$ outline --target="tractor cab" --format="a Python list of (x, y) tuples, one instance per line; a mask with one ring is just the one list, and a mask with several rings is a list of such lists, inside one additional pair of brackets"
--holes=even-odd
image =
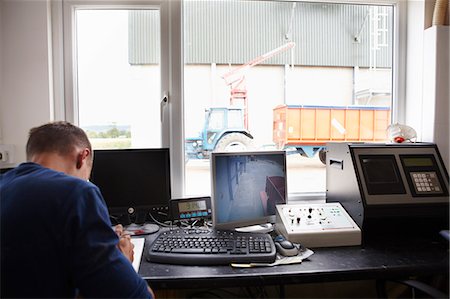
[(186, 150), (189, 158), (208, 158), (211, 151), (235, 151), (244, 150), (248, 148), (251, 142), (252, 136), (245, 128), (244, 121), (244, 109), (233, 107), (230, 108), (221, 107), (207, 109), (205, 112), (205, 120), (203, 130), (198, 138), (190, 138), (186, 140)]

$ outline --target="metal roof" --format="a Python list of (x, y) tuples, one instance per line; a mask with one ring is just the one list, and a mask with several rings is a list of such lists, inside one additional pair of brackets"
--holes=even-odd
[[(211, 1), (187, 0), (184, 6), (184, 30), (185, 64), (242, 64), (287, 43), (286, 35), (297, 44), (292, 54), (290, 50), (273, 57), (263, 63), (279, 65), (290, 64), (312, 66), (327, 66), (346, 67), (354, 66), (367, 67), (371, 66), (391, 68), (392, 64), (392, 44), (393, 6), (376, 6), (349, 4), (267, 1), (243, 1), (239, 0)], [(130, 11), (130, 36), (129, 59), (131, 64), (153, 64), (158, 62), (159, 45), (153, 42), (158, 36), (158, 25), (159, 19), (157, 13), (144, 13), (140, 11)], [(371, 59), (371, 28), (376, 23), (382, 32), (386, 29), (384, 39), (387, 44), (372, 52), (372, 63)], [(373, 16), (378, 11), (381, 15)], [(382, 38), (377, 39), (382, 43)]]

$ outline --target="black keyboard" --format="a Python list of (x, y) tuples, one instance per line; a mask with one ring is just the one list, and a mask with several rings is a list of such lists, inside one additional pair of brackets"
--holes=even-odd
[(176, 229), (168, 231), (161, 232), (151, 245), (147, 253), (147, 260), (151, 262), (172, 264), (189, 265), (217, 265), (235, 263), (271, 263), (275, 261), (276, 255), (276, 251), (273, 240), (269, 234), (259, 233), (246, 233), (206, 229)]

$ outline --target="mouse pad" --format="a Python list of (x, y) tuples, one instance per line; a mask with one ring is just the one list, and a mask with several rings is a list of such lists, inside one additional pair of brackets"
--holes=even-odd
[(131, 235), (132, 236), (136, 236), (150, 234), (154, 233), (158, 231), (159, 231), (159, 226), (155, 224), (145, 224), (141, 225), (131, 224), (129, 225), (124, 227), (125, 232)]
[(258, 267), (269, 267), (279, 265), (296, 264), (300, 263), (305, 259), (306, 259), (315, 253), (311, 250), (305, 247), (305, 249), (299, 252), (298, 255), (294, 256), (287, 257), (277, 254), (277, 257), (274, 263), (249, 263), (245, 264), (233, 263), (230, 265), (233, 267), (241, 268)]

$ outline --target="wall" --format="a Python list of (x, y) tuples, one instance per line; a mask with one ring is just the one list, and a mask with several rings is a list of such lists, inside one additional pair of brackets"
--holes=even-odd
[(3, 89), (3, 79), (2, 81), (3, 75), (3, 69), (2, 64), (3, 66), (3, 60), (2, 49), (3, 49), (2, 45), (4, 44), (2, 36), (3, 36), (3, 15), (2, 17), (3, 5), (1, 0), (0, 2), (0, 144), (4, 143), (3, 142), (2, 137), (2, 114), (3, 109), (2, 104), (4, 100), (3, 97), (3, 93), (1, 92)]
[[(448, 87), (449, 75), (448, 52), (448, 33), (444, 33), (441, 40), (435, 38), (436, 25), (430, 28), (434, 10), (434, 0), (409, 0), (408, 5), (408, 20), (415, 20), (408, 23), (407, 34), (407, 74), (406, 111), (406, 124), (413, 127), (417, 133), (417, 141), (437, 142), (447, 168), (449, 167), (448, 121), (449, 117), (448, 100)], [(440, 26), (442, 30), (448, 31), (448, 26)], [(439, 54), (444, 56), (439, 58)]]
[(25, 0), (21, 1), (9, 0), (1, 0), (0, 5), (1, 34), (0, 53), (1, 66), (0, 71), (2, 79), (0, 105), (0, 128), (2, 132), (2, 143), (15, 145), (14, 162), (23, 162), (25, 158), (25, 146), (28, 132), (30, 128), (49, 121), (51, 117), (49, 86), (48, 41), (47, 0)]
[(422, 91), (423, 69), (422, 56), (423, 58), (423, 40), (424, 18), (424, 0), (410, 0), (408, 3), (408, 10), (407, 19), (412, 21), (408, 22), (407, 33), (407, 48), (408, 50), (406, 60), (407, 69), (406, 72), (406, 84), (407, 88), (406, 93), (406, 114), (405, 123), (415, 129), (418, 134), (418, 140), (421, 140), (422, 113), (418, 107), (422, 107)]
[(449, 85), (449, 39), (450, 33), (449, 26), (433, 26), (425, 30), (424, 39), (424, 71), (423, 92), (422, 119), (422, 137), (423, 141), (433, 142), (437, 144), (447, 169), (449, 169), (449, 96), (450, 92)]

